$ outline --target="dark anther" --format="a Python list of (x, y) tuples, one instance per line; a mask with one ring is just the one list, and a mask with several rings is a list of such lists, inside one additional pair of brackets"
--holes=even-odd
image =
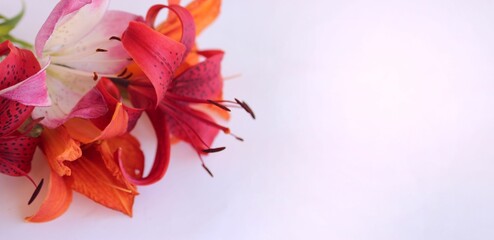
[(93, 79), (95, 82), (98, 78), (98, 74), (95, 72), (93, 72)]
[(38, 185), (32, 195), (28, 202), (28, 205), (30, 205), (36, 198), (40, 192), (44, 182), (44, 179), (41, 179), (40, 183)]
[(250, 107), (245, 101), (241, 101), (236, 98), (235, 99), (235, 100), (237, 103), (238, 104), (246, 111), (250, 114), (253, 119), (256, 119), (255, 113), (253, 111)]
[(218, 103), (212, 100), (207, 100), (208, 102), (226, 111), (230, 112), (231, 110), (225, 106)]
[(121, 77), (127, 73), (127, 68), (125, 68), (122, 73), (121, 72), (118, 76), (117, 74), (117, 77)]
[(243, 142), (245, 140), (243, 138), (236, 136), (235, 137), (236, 139)]
[(218, 147), (220, 148), (215, 148), (205, 149), (201, 150), (205, 153), (214, 153), (222, 151), (226, 149), (226, 147)]
[(95, 52), (108, 52), (108, 50), (99, 48), (95, 50), (97, 51)]
[(207, 172), (211, 177), (214, 177), (211, 171), (203, 164), (202, 165), (202, 166)]
[(127, 79), (128, 79), (133, 76), (133, 73), (130, 73), (122, 78)]
[(120, 38), (116, 36), (113, 36), (108, 39), (110, 40), (114, 40), (121, 41), (121, 38)]

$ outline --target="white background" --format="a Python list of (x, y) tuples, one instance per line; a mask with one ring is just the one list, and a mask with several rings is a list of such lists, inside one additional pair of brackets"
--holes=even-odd
[[(246, 99), (256, 111), (259, 120), (253, 121), (240, 111), (235, 113), (230, 125), (234, 132), (245, 138), (246, 142), (240, 143), (227, 136), (219, 137), (216, 146), (227, 145), (227, 150), (207, 158), (207, 164), (216, 175), (213, 180), (204, 172), (192, 151), (183, 144), (173, 149), (171, 166), (164, 180), (150, 187), (141, 187), (134, 208), (134, 217), (130, 218), (100, 206), (77, 194), (67, 213), (55, 221), (44, 224), (24, 224), (23, 218), (33, 213), (35, 208), (24, 205), (33, 190), (26, 180), (0, 175), (0, 227), (2, 239), (101, 239), (105, 237), (121, 239), (284, 239), (494, 239), (494, 82), (494, 1), (441, 1), (437, 0), (399, 1), (351, 1), (225, 0), (221, 17), (198, 39), (201, 48), (219, 47), (227, 52), (223, 65), (224, 76), (243, 75), (226, 83), (226, 97)], [(27, 1), (27, 13), (15, 35), (32, 42), (37, 31), (57, 0)], [(147, 8), (158, 1), (113, 0), (112, 8), (144, 14)], [(12, 15), (20, 8), (16, 1), (0, 0), (0, 13)], [(33, 167), (40, 168), (32, 175), (43, 176), (42, 158), (38, 155)], [(152, 155), (154, 139), (144, 139), (148, 156)], [(153, 133), (144, 125), (138, 129), (141, 139)]]

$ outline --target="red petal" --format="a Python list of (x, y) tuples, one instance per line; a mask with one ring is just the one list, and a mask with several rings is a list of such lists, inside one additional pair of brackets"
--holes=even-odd
[(182, 24), (182, 34), (180, 42), (185, 45), (186, 49), (184, 56), (188, 54), (192, 48), (195, 42), (196, 33), (196, 29), (193, 16), (191, 14), (187, 9), (178, 5), (172, 5), (168, 6), (164, 5), (154, 5), (149, 9), (146, 17), (146, 21), (150, 26), (154, 26), (155, 21), (158, 14), (163, 8), (167, 8), (175, 13), (178, 17)]
[(223, 88), (223, 80), (221, 76), (221, 61), (223, 58), (224, 53), (221, 51), (206, 51), (198, 53), (208, 58), (206, 60), (189, 68), (184, 72), (173, 80), (171, 85), (169, 91), (177, 95), (200, 99), (214, 99), (220, 96)]
[[(0, 63), (0, 91), (17, 84), (37, 73), (41, 69), (33, 54), (27, 50), (16, 48), (11, 42), (7, 41), (0, 44), (0, 56), (7, 55)], [(24, 105), (6, 98), (0, 97), (0, 136), (8, 134), (19, 128), (22, 124), (30, 115), (34, 107)]]
[[(167, 125), (163, 120), (165, 119), (165, 113), (158, 109), (154, 111), (146, 111), (150, 119), (156, 134), (157, 138), (157, 148), (154, 162), (152, 167), (148, 176), (139, 178), (131, 175), (124, 170), (122, 172), (126, 179), (130, 182), (136, 185), (149, 185), (154, 183), (158, 181), (163, 178), (167, 170), (169, 164), (170, 152), (170, 142), (168, 130)], [(121, 169), (126, 169), (123, 157), (123, 152), (120, 150), (115, 153), (115, 157), (118, 161)]]
[[(101, 129), (105, 129), (111, 122), (114, 117), (114, 113), (118, 104), (121, 104), (120, 99), (120, 93), (117, 87), (110, 80), (106, 78), (102, 78), (98, 84), (97, 87), (103, 96), (105, 100), (108, 105), (109, 110), (106, 114), (99, 118), (93, 119), (92, 121), (97, 127)], [(130, 132), (135, 126), (138, 120), (142, 114), (143, 109), (134, 108), (124, 105), (122, 106), (128, 118), (127, 128), (126, 132)]]
[(12, 176), (23, 176), (27, 174), (31, 169), (31, 163), (35, 149), (36, 149), (39, 139), (35, 138), (22, 136), (12, 137), (0, 138), (0, 172)]
[[(181, 106), (178, 110), (168, 109), (166, 117), (166, 123), (168, 124), (171, 134), (176, 137), (191, 144), (197, 151), (202, 152), (202, 150), (210, 147), (215, 138), (218, 134), (220, 129), (205, 122), (214, 123), (214, 120), (205, 113), (195, 110), (187, 106)], [(179, 105), (175, 104), (171, 107)], [(204, 119), (202, 121), (198, 119)], [(228, 131), (227, 127), (225, 130)]]
[(138, 66), (140, 67), (152, 84), (154, 88), (156, 96), (156, 100), (155, 107), (162, 100), (175, 71), (182, 61), (185, 49), (184, 45), (173, 40), (155, 31), (145, 24), (138, 22), (131, 22), (122, 37), (122, 42), (125, 48)]

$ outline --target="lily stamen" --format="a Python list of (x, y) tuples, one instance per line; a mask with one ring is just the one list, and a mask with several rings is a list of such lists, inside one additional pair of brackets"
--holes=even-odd
[(28, 202), (28, 205), (30, 205), (36, 198), (39, 194), (39, 192), (40, 192), (44, 182), (44, 181), (43, 177), (39, 183), (40, 184), (37, 184), (29, 174), (24, 171), (20, 169), (16, 166), (7, 161), (6, 160), (3, 164), (9, 165), (7, 166), (12, 169), (19, 174), (21, 174), (18, 176), (22, 176), (25, 177), (34, 185), (35, 189)]

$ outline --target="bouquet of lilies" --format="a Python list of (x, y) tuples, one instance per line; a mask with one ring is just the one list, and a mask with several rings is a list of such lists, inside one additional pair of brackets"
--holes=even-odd
[[(50, 168), (50, 175), (45, 185), (47, 193), (37, 213), (25, 219), (30, 222), (41, 222), (53, 220), (65, 212), (72, 201), (72, 191), (76, 191), (102, 205), (131, 216), (134, 197), (138, 194), (136, 186), (153, 184), (163, 178), (170, 160), (170, 145), (179, 141), (184, 141), (192, 146), (205, 170), (212, 176), (201, 156), (226, 149), (212, 146), (213, 141), (220, 131), (242, 141), (220, 122), (228, 120), (231, 108), (243, 109), (255, 119), (253, 111), (245, 102), (237, 99), (227, 100), (222, 98), (223, 79), (221, 75), (221, 63), (224, 53), (219, 50), (200, 50), (195, 43), (195, 37), (219, 15), (221, 0), (195, 0), (185, 7), (180, 6), (178, 0), (170, 0), (167, 5), (153, 5), (144, 17), (128, 12), (107, 10), (110, 0), (60, 0), (40, 29), (33, 45), (13, 37), (10, 33), (22, 17), (23, 12), (12, 18), (0, 17), (0, 173), (15, 177), (24, 176), (34, 184), (35, 189), (29, 203), (33, 202), (43, 186), (43, 180), (38, 181), (29, 176), (34, 152), (39, 146)], [(129, 133), (136, 125), (143, 114), (147, 115), (156, 134), (157, 148), (150, 172), (144, 175), (145, 158), (138, 140)], [(169, 13), (164, 22), (156, 24), (157, 14), (165, 8)]]

